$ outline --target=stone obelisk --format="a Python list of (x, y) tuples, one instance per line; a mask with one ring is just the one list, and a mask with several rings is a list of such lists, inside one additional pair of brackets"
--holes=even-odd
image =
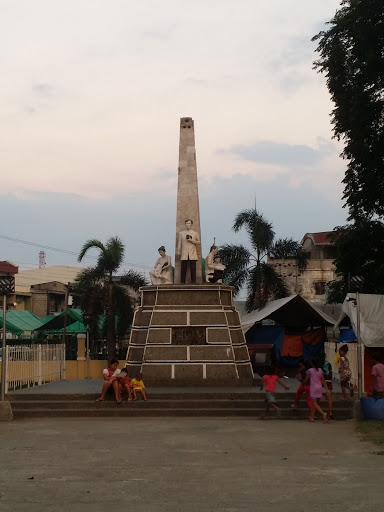
[[(181, 265), (180, 256), (177, 255), (178, 235), (181, 231), (185, 230), (185, 221), (190, 218), (193, 222), (192, 229), (198, 233), (201, 242), (199, 203), (197, 173), (194, 122), (191, 117), (182, 117), (180, 121), (179, 155), (178, 178), (177, 205), (176, 230), (175, 272), (174, 279), (174, 284), (180, 284), (180, 273)], [(202, 262), (201, 243), (196, 247), (198, 257), (196, 265), (196, 283), (201, 285), (203, 281), (202, 274)], [(187, 283), (190, 282), (189, 272), (187, 272)]]
[[(233, 288), (219, 283), (211, 284), (202, 282), (201, 244), (196, 246), (197, 254), (187, 246), (188, 258), (196, 262), (196, 283), (190, 283), (190, 273), (188, 268), (186, 282), (181, 285), (181, 256), (176, 256), (174, 284), (150, 285), (141, 288), (141, 304), (135, 311), (131, 332), (126, 364), (130, 376), (135, 376), (139, 371), (144, 373), (144, 381), (151, 385), (223, 385), (227, 386), (240, 385), (251, 385), (253, 377), (253, 373), (239, 315), (233, 302)], [(178, 251), (179, 233), (184, 231), (185, 236), (199, 237), (201, 241), (194, 126), (193, 119), (184, 116), (180, 123), (179, 161), (176, 236), (176, 254)], [(186, 231), (185, 221), (189, 219), (193, 220), (193, 226)], [(180, 238), (185, 246), (185, 241), (189, 238)], [(183, 261), (187, 259), (184, 252)]]

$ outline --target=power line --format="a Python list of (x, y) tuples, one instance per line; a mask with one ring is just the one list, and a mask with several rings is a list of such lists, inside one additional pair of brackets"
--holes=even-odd
[[(52, 251), (66, 254), (78, 257), (78, 252), (70, 250), (57, 248), (53, 247), (47, 245), (37, 244), (33, 242), (23, 240), (3, 235), (0, 235), (0, 238), (22, 244)], [(150, 269), (153, 267), (127, 262), (122, 262), (122, 265), (124, 265), (132, 267), (136, 267), (144, 269)], [(88, 258), (96, 260), (99, 258), (96, 256), (87, 255), (83, 258)]]

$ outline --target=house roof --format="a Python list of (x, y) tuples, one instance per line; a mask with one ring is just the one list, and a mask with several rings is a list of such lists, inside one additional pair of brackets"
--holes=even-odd
[(0, 272), (4, 272), (13, 274), (17, 274), (18, 272), (18, 266), (16, 266), (10, 262), (8, 261), (0, 261)]
[(303, 244), (306, 239), (309, 238), (313, 241), (314, 245), (333, 245), (333, 243), (329, 237), (330, 234), (334, 232), (331, 231), (325, 231), (327, 232), (307, 233), (305, 234), (303, 238), (301, 243)]
[(67, 284), (74, 281), (79, 272), (83, 270), (82, 268), (69, 266), (53, 266), (22, 271), (15, 276), (15, 282), (16, 286), (30, 286), (44, 283), (55, 282), (59, 282), (63, 284)]

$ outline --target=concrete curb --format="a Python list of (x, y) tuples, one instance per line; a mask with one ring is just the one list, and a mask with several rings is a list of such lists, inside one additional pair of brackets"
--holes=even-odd
[(8, 422), (13, 420), (13, 414), (11, 404), (9, 401), (0, 401), (0, 421), (8, 421)]

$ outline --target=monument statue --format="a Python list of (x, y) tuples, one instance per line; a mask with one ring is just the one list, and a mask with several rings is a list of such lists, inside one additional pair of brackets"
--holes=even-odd
[(154, 265), (154, 269), (149, 272), (152, 285), (171, 284), (173, 283), (172, 267), (171, 262), (171, 257), (166, 254), (165, 246), (161, 246), (158, 250), (160, 257), (156, 261)]
[(217, 245), (212, 245), (209, 253), (205, 259), (205, 268), (206, 282), (213, 283), (211, 284), (218, 283), (222, 283), (223, 274), (226, 267), (221, 262), (221, 258), (217, 255), (218, 249)]
[(126, 367), (131, 378), (143, 372), (146, 382), (154, 386), (170, 385), (187, 386), (214, 385), (227, 386), (240, 385), (251, 386), (253, 381), (253, 372), (239, 314), (233, 302), (233, 288), (221, 283), (224, 267), (219, 260), (215, 240), (205, 261), (209, 284), (203, 282), (202, 240), (200, 222), (194, 123), (192, 117), (182, 117), (180, 122), (179, 158), (175, 239), (175, 254), (173, 284), (165, 286), (167, 282), (172, 282), (171, 269), (171, 259), (167, 256), (163, 245), (159, 250), (160, 255), (150, 273), (152, 284), (141, 288), (141, 304), (135, 309), (127, 354)]
[(200, 239), (198, 233), (191, 229), (193, 222), (190, 218), (185, 221), (186, 229), (178, 233), (178, 238), (177, 255), (180, 256), (181, 262), (181, 273), (180, 280), (181, 284), (185, 284), (187, 268), (189, 265), (191, 280), (191, 284), (196, 284), (196, 263), (198, 259), (197, 248), (200, 244)]
[[(192, 118), (188, 117), (180, 118), (180, 132), (179, 149), (177, 199), (175, 241), (175, 261), (174, 284), (203, 284), (201, 241), (202, 240), (200, 224), (199, 201), (197, 171), (196, 149), (195, 145), (194, 122)], [(183, 263), (182, 252), (181, 248), (179, 253), (180, 237), (179, 235), (183, 230), (188, 229), (185, 225), (186, 219), (193, 219), (193, 229), (199, 242), (192, 250), (192, 242), (189, 246), (194, 254), (189, 256), (190, 263), (188, 263), (188, 255), (185, 259), (186, 263)], [(187, 264), (194, 273), (195, 279), (190, 278), (189, 272), (187, 273), (186, 278), (182, 279), (182, 265), (185, 271)]]

